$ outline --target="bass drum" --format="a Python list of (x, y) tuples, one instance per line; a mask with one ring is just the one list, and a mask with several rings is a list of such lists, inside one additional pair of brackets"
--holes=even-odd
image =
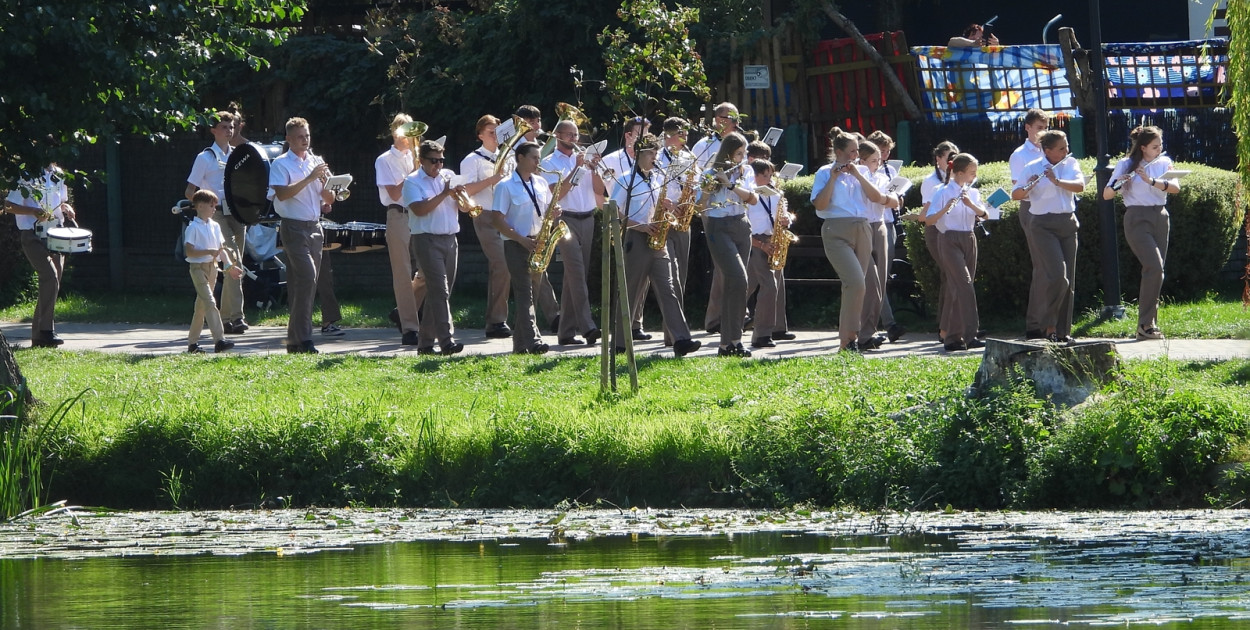
[(226, 163), (224, 179), (225, 204), (233, 215), (246, 225), (250, 225), (262, 222), (275, 222), (279, 220), (268, 197), (269, 166), (271, 161), (283, 153), (283, 145), (279, 144), (264, 145), (256, 143), (247, 143), (232, 149)]

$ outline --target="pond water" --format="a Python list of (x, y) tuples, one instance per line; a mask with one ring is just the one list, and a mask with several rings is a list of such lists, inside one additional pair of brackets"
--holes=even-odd
[(1240, 511), (1207, 512), (869, 515), (730, 512), (405, 512), (358, 511), (65, 515), (0, 526), (0, 628), (586, 628), (943, 628), (1137, 624), (1213, 628), (1250, 626), (1250, 514)]

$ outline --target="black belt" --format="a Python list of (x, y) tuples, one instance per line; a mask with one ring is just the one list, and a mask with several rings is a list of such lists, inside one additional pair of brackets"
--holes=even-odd
[(397, 210), (401, 212), (405, 212), (406, 208), (399, 204), (390, 204), (385, 208), (388, 210), (393, 210), (391, 209)]
[(562, 218), (582, 219), (593, 217), (595, 211), (590, 211), (578, 213), (565, 211), (561, 215)]

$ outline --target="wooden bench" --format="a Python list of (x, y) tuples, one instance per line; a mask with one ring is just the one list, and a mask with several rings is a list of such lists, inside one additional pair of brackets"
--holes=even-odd
[[(788, 256), (786, 283), (788, 288), (811, 287), (829, 287), (840, 288), (841, 281), (836, 276), (836, 272), (827, 262), (821, 237), (817, 235), (799, 235), (799, 241), (791, 245)], [(891, 267), (891, 275), (887, 282), (887, 289), (892, 307), (896, 310), (906, 310), (923, 317), (927, 311), (924, 297), (915, 279), (903, 240), (903, 235), (900, 231), (895, 252), (896, 256)], [(809, 265), (795, 265), (796, 261), (817, 259), (824, 262), (824, 270), (831, 275), (827, 277), (789, 277), (789, 271), (792, 266), (812, 267)]]

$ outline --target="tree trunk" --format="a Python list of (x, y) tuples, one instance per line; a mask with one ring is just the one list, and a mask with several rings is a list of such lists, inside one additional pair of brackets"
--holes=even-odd
[(893, 89), (905, 108), (909, 118), (916, 119), (924, 118), (922, 113), (900, 80), (892, 67), (868, 41), (853, 23), (830, 4), (826, 4), (822, 8), (826, 15), (852, 38), (856, 43), (880, 69), (887, 82)]
[[(34, 403), (34, 398), (29, 391), (5, 336), (0, 331), (0, 414), (25, 416), (25, 408)], [(16, 408), (3, 408), (10, 401), (16, 401)]]

